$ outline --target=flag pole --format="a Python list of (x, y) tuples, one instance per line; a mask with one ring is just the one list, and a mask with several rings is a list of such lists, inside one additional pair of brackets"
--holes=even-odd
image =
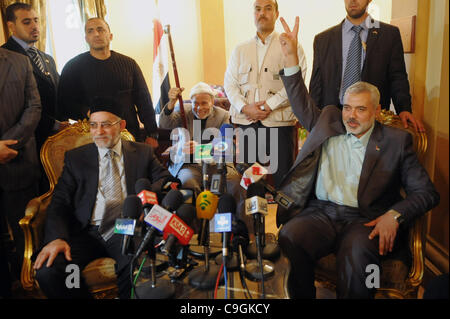
[[(164, 32), (168, 35), (168, 38), (173, 67), (175, 82), (177, 88), (181, 89), (178, 74), (173, 46), (172, 39), (170, 31), (170, 25), (166, 25), (164, 28)], [(185, 114), (183, 101), (181, 93), (178, 98), (179, 100), (180, 111), (182, 119), (183, 125), (183, 127), (187, 129), (187, 123)]]

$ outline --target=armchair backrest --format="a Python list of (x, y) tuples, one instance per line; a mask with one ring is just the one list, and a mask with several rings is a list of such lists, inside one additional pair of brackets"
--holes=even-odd
[[(50, 187), (47, 193), (51, 194), (53, 191), (58, 179), (62, 173), (64, 162), (64, 155), (66, 151), (88, 144), (93, 142), (90, 133), (88, 120), (84, 119), (64, 129), (60, 132), (48, 138), (42, 147), (40, 153), (40, 158), (46, 173), (49, 180)], [(134, 141), (134, 137), (126, 129), (121, 132), (121, 138), (125, 140)]]
[(417, 132), (413, 127), (409, 126), (405, 129), (401, 120), (399, 116), (395, 115), (392, 111), (388, 111), (383, 109), (380, 114), (377, 118), (377, 121), (385, 125), (390, 126), (404, 130), (408, 132), (412, 135), (414, 148), (419, 160), (422, 160), (425, 153), (427, 149), (427, 138), (426, 133), (422, 132)]

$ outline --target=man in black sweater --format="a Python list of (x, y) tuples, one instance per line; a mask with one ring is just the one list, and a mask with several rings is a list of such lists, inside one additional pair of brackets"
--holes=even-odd
[[(141, 70), (136, 62), (131, 58), (110, 50), (110, 43), (113, 37), (108, 24), (102, 18), (93, 18), (88, 20), (85, 26), (85, 38), (91, 51), (80, 54), (68, 62), (62, 71), (58, 88), (58, 118), (63, 119), (81, 119), (88, 118), (88, 106), (95, 96), (110, 96), (125, 107), (123, 114), (127, 124), (127, 128), (133, 135), (137, 141), (145, 141), (152, 146), (157, 147), (156, 135), (157, 126), (150, 94)], [(145, 134), (141, 134), (137, 114), (145, 129)]]

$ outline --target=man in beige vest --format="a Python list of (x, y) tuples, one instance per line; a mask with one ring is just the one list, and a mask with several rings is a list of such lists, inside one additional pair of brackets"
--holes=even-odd
[[(274, 31), (275, 23), (279, 16), (277, 0), (255, 0), (254, 5), (254, 16), (257, 33), (253, 38), (238, 45), (233, 52), (225, 74), (224, 84), (227, 96), (231, 102), (230, 113), (232, 122), (242, 128), (243, 132), (238, 138), (239, 145), (244, 148), (243, 162), (250, 163), (257, 161), (263, 165), (267, 163), (267, 157), (270, 157), (270, 167), (275, 168), (272, 171), (275, 185), (277, 186), (292, 165), (294, 154), (294, 127), (296, 123), (296, 119), (291, 109), (285, 89), (279, 75), (279, 71), (284, 67), (278, 32)], [(298, 54), (304, 79), (306, 72), (306, 60), (302, 47), (298, 44)], [(253, 132), (257, 138), (256, 143), (252, 142)], [(238, 158), (237, 162), (242, 162), (242, 158)]]

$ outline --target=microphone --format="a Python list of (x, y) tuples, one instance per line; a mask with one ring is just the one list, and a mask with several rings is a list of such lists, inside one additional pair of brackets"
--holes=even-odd
[(140, 199), (144, 210), (144, 214), (147, 215), (153, 206), (158, 204), (158, 201), (157, 194), (151, 191), (152, 190), (152, 186), (149, 180), (145, 178), (141, 178), (136, 181), (135, 187), (135, 191), (137, 195)]
[(280, 191), (278, 191), (264, 180), (263, 178), (267, 171), (264, 172), (265, 168), (261, 166), (257, 163), (251, 166), (245, 163), (239, 163), (235, 165), (236, 169), (243, 177), (241, 181), (241, 186), (246, 189), (251, 183), (255, 183), (257, 182), (261, 183), (268, 192), (271, 193), (277, 203), (286, 210), (289, 210), (295, 202), (294, 200), (284, 193)]
[(134, 235), (135, 225), (136, 227), (136, 221), (142, 213), (142, 207), (141, 200), (135, 195), (129, 195), (124, 199), (123, 210), (123, 218), (116, 220), (114, 233), (123, 234), (122, 245), (121, 251), (122, 255), (128, 255), (129, 243), (129, 237)]
[(203, 246), (205, 259), (204, 269), (197, 268), (189, 274), (189, 281), (190, 285), (203, 290), (213, 289), (216, 283), (218, 274), (220, 270), (218, 266), (212, 265), (210, 267), (209, 258), (209, 220), (212, 219), (217, 209), (219, 198), (209, 191), (204, 191), (198, 195), (196, 202), (196, 206), (197, 218), (201, 220), (201, 227), (198, 239), (199, 246)]
[(176, 214), (173, 214), (164, 229), (164, 237), (163, 237), (166, 241), (165, 245), (161, 249), (164, 254), (169, 254), (174, 244), (178, 242), (183, 246), (188, 245), (194, 233), (192, 226), (195, 216), (195, 209), (192, 205), (186, 204), (182, 204), (178, 209)]
[[(232, 230), (231, 227), (231, 221), (234, 216), (235, 216), (236, 212), (236, 202), (233, 196), (229, 194), (223, 194), (220, 198), (218, 204), (218, 215), (216, 215), (216, 217), (220, 215), (220, 214), (224, 214), (228, 213), (231, 214), (230, 223), (230, 231)], [(229, 232), (225, 231), (222, 232), (223, 242), (222, 253), (224, 258), (228, 257), (229, 239)]]
[(135, 254), (134, 258), (137, 258), (142, 252), (148, 244), (153, 237), (156, 230), (163, 231), (172, 216), (171, 211), (175, 211), (183, 202), (183, 195), (180, 191), (176, 190), (170, 190), (167, 194), (162, 201), (161, 206), (156, 204), (152, 208), (148, 213), (144, 219), (145, 222), (150, 225), (138, 249)]
[(174, 189), (171, 189), (164, 198), (161, 203), (161, 206), (167, 210), (172, 212), (179, 208), (183, 202), (184, 200), (184, 196), (182, 192), (178, 190)]
[(167, 176), (163, 182), (161, 188), (161, 192), (167, 192), (171, 190), (176, 190), (180, 188), (182, 183), (181, 184), (181, 180), (171, 175), (169, 176)]
[(267, 205), (267, 201), (265, 198), (265, 189), (263, 185), (259, 182), (250, 184), (247, 190), (247, 198), (245, 202), (245, 209), (246, 215), (252, 215), (254, 220), (254, 228), (255, 236), (257, 243), (261, 244), (261, 241), (264, 235), (264, 216), (268, 214)]
[(212, 219), (217, 209), (218, 203), (218, 197), (209, 191), (204, 191), (199, 194), (196, 200), (196, 206), (197, 218), (201, 220), (202, 225), (201, 226), (199, 237), (199, 245), (204, 246), (208, 246), (207, 240), (208, 240), (207, 236), (209, 231), (209, 220)]

